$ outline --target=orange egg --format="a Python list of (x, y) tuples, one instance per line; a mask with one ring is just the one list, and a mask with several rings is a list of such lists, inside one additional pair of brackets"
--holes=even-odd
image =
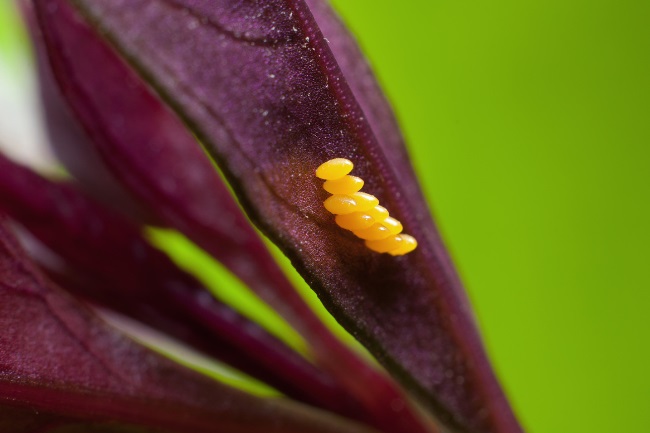
[(362, 188), (364, 184), (363, 180), (359, 178), (354, 176), (347, 175), (341, 178), (332, 180), (328, 180), (324, 183), (323, 188), (328, 192), (332, 194), (351, 194), (357, 192)]
[(316, 172), (316, 176), (321, 179), (327, 180), (331, 180), (338, 179), (343, 177), (352, 171), (353, 167), (353, 163), (347, 159), (341, 158), (335, 158), (324, 163), (317, 168)]
[(357, 211), (358, 205), (356, 201), (349, 196), (345, 195), (333, 195), (324, 201), (324, 205), (327, 210), (331, 213), (336, 215), (347, 214)]
[(371, 216), (364, 213), (355, 212), (349, 214), (337, 215), (335, 218), (336, 223), (343, 228), (351, 231), (365, 229), (373, 225), (376, 221)]
[(388, 253), (394, 256), (398, 256), (406, 254), (413, 251), (417, 246), (417, 242), (415, 238), (411, 236), (406, 234), (399, 235), (402, 239), (402, 243), (396, 249), (388, 251)]
[(393, 250), (397, 250), (402, 245), (403, 241), (402, 237), (399, 235), (393, 235), (384, 239), (376, 240), (366, 240), (365, 245), (370, 249), (376, 252), (385, 253)]
[(369, 227), (370, 228), (354, 231), (352, 232), (358, 237), (365, 240), (378, 240), (383, 239), (391, 235), (390, 230), (380, 223), (376, 223)]

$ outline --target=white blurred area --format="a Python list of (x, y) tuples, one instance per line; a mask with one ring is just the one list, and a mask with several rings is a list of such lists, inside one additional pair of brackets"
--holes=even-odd
[[(0, 149), (4, 154), (21, 163), (43, 170), (51, 169), (55, 164), (53, 156), (48, 149), (43, 118), (38, 104), (38, 92), (31, 54), (25, 45), (26, 35), (19, 30), (13, 31), (14, 26), (6, 26), (3, 30), (0, 42)], [(7, 20), (13, 15), (17, 21), (18, 17), (10, 6), (11, 2), (0, 5), (0, 14), (4, 15), (2, 20)]]

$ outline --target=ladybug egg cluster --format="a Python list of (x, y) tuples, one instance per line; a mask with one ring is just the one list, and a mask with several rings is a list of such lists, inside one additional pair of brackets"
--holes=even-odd
[(363, 180), (357, 177), (349, 175), (353, 168), (353, 163), (347, 159), (336, 158), (323, 163), (316, 171), (316, 177), (325, 180), (323, 187), (328, 193), (332, 194), (324, 203), (325, 208), (331, 213), (336, 215), (335, 220), (340, 227), (351, 231), (358, 237), (365, 240), (365, 244), (369, 249), (381, 253), (386, 253), (396, 256), (407, 254), (416, 248), (417, 242), (412, 236), (401, 233), (403, 228), (401, 223), (394, 218), (390, 217), (387, 209), (379, 205), (379, 200), (372, 195), (360, 191), (364, 184)]

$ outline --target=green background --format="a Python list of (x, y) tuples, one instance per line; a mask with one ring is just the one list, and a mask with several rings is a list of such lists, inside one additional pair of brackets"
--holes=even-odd
[[(338, 0), (334, 2), (360, 40), (395, 107), (406, 134), (416, 166), (440, 226), (468, 288), (494, 364), (528, 432), (650, 432), (649, 270), (650, 174), (650, 1), (450, 1)], [(16, 45), (4, 2), (0, 2), (0, 63), (15, 59)]]
[(336, 4), (363, 45), (398, 112), (419, 174), (443, 233), (469, 290), (494, 363), (525, 426), (532, 432), (650, 432), (650, 277), (650, 228), (650, 2), (641, 0), (581, 1), (472, 1), (426, 0), (422, 1), (336, 0)]

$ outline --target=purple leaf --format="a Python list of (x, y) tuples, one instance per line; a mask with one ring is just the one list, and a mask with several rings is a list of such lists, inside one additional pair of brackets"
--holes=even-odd
[[(361, 341), (387, 369), (422, 401), (443, 423), (454, 429), (475, 432), (516, 432), (521, 431), (492, 373), (461, 286), (430, 219), (401, 146), (398, 133), (379, 130), (376, 123), (384, 113), (364, 113), (306, 3), (299, 0), (259, 0), (255, 2), (158, 0), (105, 1), (71, 0), (102, 31), (183, 118), (221, 166), (252, 220), (285, 252), (339, 322)], [(355, 174), (366, 181), (364, 190), (375, 195), (421, 243), (416, 252), (400, 258), (371, 253), (354, 237), (339, 230), (321, 204), (326, 196), (314, 174), (316, 167), (332, 157), (344, 157), (355, 161)], [(379, 140), (377, 133), (394, 138)]]
[(38, 30), (38, 26), (30, 0), (19, 0), (25, 21), (31, 34), (36, 56), (41, 106), (46, 123), (48, 138), (55, 154), (65, 167), (79, 182), (79, 187), (107, 206), (126, 214), (137, 220), (145, 221), (155, 224), (160, 224), (133, 196), (123, 185), (116, 181), (114, 177), (97, 152), (88, 142), (87, 134), (81, 127), (61, 95), (52, 72), (47, 64), (48, 60)]
[[(181, 122), (124, 63), (64, 2), (55, 3), (57, 20), (40, 20), (53, 71), (64, 95), (90, 139), (80, 136), (62, 143), (55, 139), (55, 147), (64, 146), (63, 153), (75, 171), (89, 157), (93, 170), (99, 163), (105, 165), (124, 186), (165, 225), (178, 229), (220, 261), (250, 287), (268, 298), (277, 298), (277, 291), (299, 303), (293, 288), (246, 219), (197, 141)], [(46, 2), (36, 1), (37, 13)], [(286, 307), (282, 312), (287, 315), (296, 314)], [(84, 180), (93, 178), (88, 174), (82, 174)]]
[(147, 243), (136, 226), (89, 200), (69, 185), (48, 181), (0, 155), (0, 208), (30, 232), (63, 262), (63, 269), (41, 261), (51, 275), (68, 290), (90, 301), (112, 309), (154, 327), (275, 387), (293, 398), (354, 418), (364, 417), (364, 413), (331, 378), (319, 371), (282, 342), (216, 299), (193, 277), (176, 267), (164, 254)]
[(330, 371), (366, 408), (373, 423), (388, 431), (403, 432), (427, 431), (428, 429), (399, 389), (387, 378), (370, 367), (335, 338), (309, 309), (281, 272), (220, 181), (213, 168), (185, 128), (116, 56), (113, 52), (67, 9), (65, 2), (37, 1), (36, 4), (53, 68), (65, 95), (87, 131), (102, 158), (121, 181), (132, 190), (167, 224), (180, 230), (222, 262), (288, 319), (309, 342), (320, 364)]
[(403, 137), (394, 114), (358, 45), (343, 23), (325, 0), (306, 0), (316, 22), (334, 57), (374, 136), (376, 145), (380, 147), (392, 169), (393, 177), (398, 179), (401, 189), (394, 192), (405, 197), (404, 201), (410, 204), (411, 226), (422, 227), (421, 233), (427, 237), (427, 243), (433, 247), (428, 262), (436, 264), (435, 278), (445, 282), (433, 286), (443, 294), (451, 298), (447, 315), (456, 315), (458, 309), (466, 318), (466, 325), (460, 324), (466, 344), (470, 344), (471, 355), (482, 362), (476, 364), (482, 367), (484, 392), (488, 397), (496, 424), (504, 431), (522, 431), (503, 393), (489, 368), (489, 364), (481, 346), (480, 339), (473, 328), (473, 318), (470, 305), (457, 274), (428, 210), (427, 204), (408, 156)]
[[(133, 424), (167, 432), (189, 433), (210, 432), (299, 432), (310, 431), (330, 432), (349, 431), (369, 431), (335, 417), (283, 402), (256, 398), (227, 387), (178, 365), (144, 348), (105, 325), (80, 304), (47, 282), (26, 258), (7, 228), (4, 216), (0, 225), (0, 327), (3, 331), (0, 336), (0, 405), (32, 409), (36, 418), (41, 412), (46, 416), (65, 417), (102, 423)], [(16, 420), (25, 420), (19, 413)]]

